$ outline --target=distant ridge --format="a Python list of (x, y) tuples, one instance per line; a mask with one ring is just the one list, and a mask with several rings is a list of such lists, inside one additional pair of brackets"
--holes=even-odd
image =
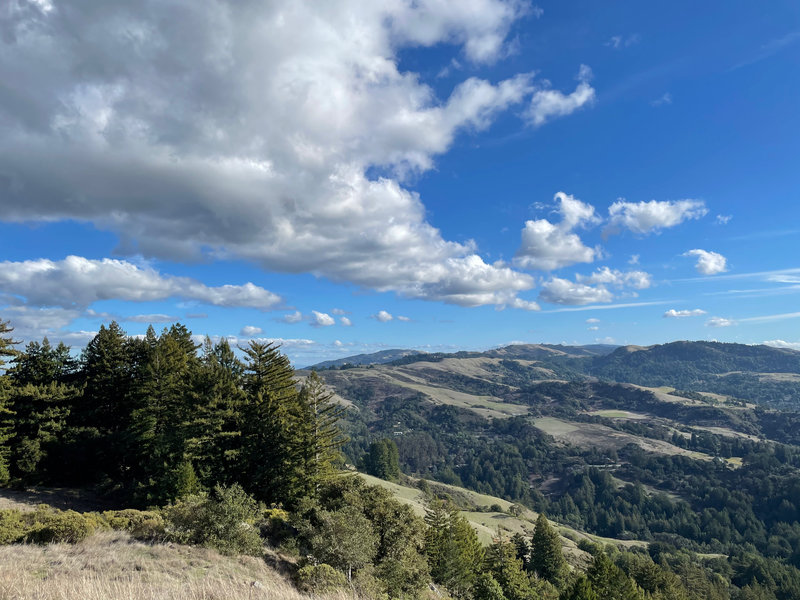
[(406, 349), (390, 349), (373, 353), (356, 355), (334, 360), (325, 361), (306, 367), (308, 369), (323, 369), (340, 367), (344, 365), (358, 365), (385, 364), (403, 358), (410, 356), (427, 354), (418, 350)]

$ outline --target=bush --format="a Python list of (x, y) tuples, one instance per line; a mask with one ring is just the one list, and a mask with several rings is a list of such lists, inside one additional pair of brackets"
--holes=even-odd
[(17, 510), (2, 510), (0, 513), (0, 544), (10, 544), (22, 541), (28, 529), (23, 521), (21, 513)]
[(110, 527), (115, 530), (127, 531), (135, 538), (141, 540), (154, 540), (163, 538), (165, 535), (165, 524), (164, 519), (161, 514), (155, 511), (141, 511), (133, 509), (127, 509), (118, 511), (107, 511), (103, 513), (103, 518)]
[(167, 536), (175, 542), (208, 546), (227, 554), (240, 553), (258, 555), (262, 550), (262, 542), (258, 531), (254, 525), (258, 520), (261, 512), (255, 500), (244, 492), (237, 483), (230, 487), (216, 486), (212, 498), (203, 494), (190, 496), (163, 510)]
[(298, 588), (303, 592), (312, 593), (323, 593), (332, 592), (340, 588), (345, 587), (347, 583), (345, 575), (341, 572), (336, 570), (329, 565), (324, 563), (317, 565), (310, 565), (302, 568), (297, 572), (296, 579)]
[(25, 537), (26, 541), (42, 544), (55, 543), (76, 543), (82, 541), (91, 535), (96, 529), (95, 519), (83, 515), (72, 510), (62, 511), (55, 511), (42, 504), (29, 518), (26, 514), (25, 519), (32, 518), (32, 524)]

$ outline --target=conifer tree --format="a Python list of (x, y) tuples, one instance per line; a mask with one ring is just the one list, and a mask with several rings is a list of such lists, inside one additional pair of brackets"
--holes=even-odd
[(585, 576), (581, 575), (575, 579), (572, 583), (561, 595), (559, 600), (600, 600), (600, 599), (592, 587), (589, 581)]
[(399, 460), (399, 454), (397, 446), (393, 440), (387, 438), (383, 438), (372, 443), (365, 458), (365, 467), (368, 473), (372, 475), (392, 482), (398, 478), (400, 473)]
[(203, 346), (203, 354), (197, 377), (196, 392), (198, 396), (187, 442), (187, 454), (197, 469), (199, 477), (208, 488), (217, 484), (232, 485), (239, 480), (242, 439), (240, 414), (244, 397), (241, 385), (244, 366), (235, 355), (228, 342), (223, 339), (214, 345), (207, 336)]
[(13, 412), (10, 405), (11, 382), (5, 371), (5, 366), (8, 360), (16, 356), (17, 352), (13, 347), (17, 342), (10, 335), (13, 330), (8, 321), (0, 321), (0, 485), (7, 483), (10, 476), (9, 468), (10, 456), (9, 441), (13, 434)]
[(304, 414), (302, 421), (303, 428), (300, 446), (303, 462), (303, 469), (305, 484), (304, 495), (316, 496), (320, 485), (336, 473), (336, 463), (340, 458), (340, 448), (348, 441), (336, 425), (344, 412), (342, 406), (333, 401), (333, 394), (326, 390), (324, 382), (313, 370), (300, 390), (299, 401)]
[(292, 368), (287, 357), (281, 354), (277, 345), (251, 341), (249, 346), (243, 350), (246, 356), (246, 369), (244, 379), (245, 398), (241, 413), (242, 443), (241, 479), (248, 492), (262, 501), (294, 503), (302, 494), (303, 460), (298, 443), (302, 436), (302, 421), (303, 411), (300, 406)]
[(644, 595), (638, 586), (618, 567), (614, 564), (604, 552), (600, 552), (595, 555), (592, 563), (587, 571), (587, 576), (595, 593), (604, 600), (642, 600)]
[(516, 556), (516, 549), (513, 544), (502, 540), (495, 540), (488, 550), (486, 564), (489, 571), (502, 589), (506, 600), (530, 600), (533, 592), (528, 577), (523, 568), (522, 562)]
[(552, 527), (544, 514), (540, 513), (537, 519), (532, 539), (529, 569), (539, 577), (559, 586), (567, 570), (566, 562), (563, 556), (560, 539), (556, 531)]

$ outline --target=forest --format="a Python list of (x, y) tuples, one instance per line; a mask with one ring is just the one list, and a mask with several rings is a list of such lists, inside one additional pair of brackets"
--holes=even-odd
[[(418, 598), (434, 593), (475, 600), (580, 599), (800, 599), (799, 448), (788, 444), (706, 434), (683, 438), (660, 428), (619, 423), (597, 416), (591, 419), (653, 439), (665, 438), (716, 458), (709, 461), (647, 453), (633, 445), (614, 451), (559, 444), (522, 417), (487, 420), (464, 408), (431, 404), (422, 394), (397, 395), (375, 402), (368, 388), (338, 389), (354, 406), (338, 404), (318, 373), (297, 374), (277, 345), (256, 342), (234, 349), (225, 341), (196, 343), (188, 328), (177, 323), (157, 334), (152, 326), (143, 337), (129, 337), (116, 322), (103, 327), (79, 355), (63, 344), (51, 345), (47, 338), (18, 349), (11, 322), (0, 323), (0, 483), (10, 488), (46, 486), (92, 489), (120, 509), (80, 513), (41, 507), (34, 512), (0, 511), (0, 543), (76, 542), (101, 529), (123, 529), (140, 539), (212, 546), (224, 552), (260, 555), (267, 546), (293, 559), (295, 584), (309, 592), (344, 587), (365, 598)], [(524, 535), (498, 536), (486, 547), (459, 511), (458, 499), (427, 485), (426, 479), (448, 483), (511, 500), (540, 513), (533, 529)], [(582, 414), (593, 405), (634, 407), (656, 402), (650, 395), (609, 383), (562, 382), (521, 389), (514, 398), (538, 414)], [(428, 497), (424, 519), (384, 488), (365, 485), (356, 470), (419, 487)], [(555, 521), (609, 540), (580, 541), (580, 555), (566, 555), (558, 533), (545, 514)], [(773, 420), (752, 412), (745, 419), (760, 432), (775, 428)], [(730, 469), (723, 457), (741, 459), (741, 468)], [(633, 547), (614, 543), (628, 539), (646, 542)]]

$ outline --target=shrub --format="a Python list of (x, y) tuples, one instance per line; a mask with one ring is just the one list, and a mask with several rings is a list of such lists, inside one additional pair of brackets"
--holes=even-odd
[(57, 543), (77, 543), (89, 537), (96, 529), (93, 519), (71, 510), (63, 511), (55, 511), (42, 505), (32, 515), (32, 525), (26, 535), (24, 540), (40, 544)]
[(165, 535), (165, 525), (164, 520), (161, 514), (155, 511), (141, 511), (133, 509), (126, 509), (118, 511), (107, 511), (103, 513), (103, 517), (110, 527), (115, 530), (120, 530), (129, 532), (133, 538), (143, 540), (154, 540), (163, 538)]
[(2, 510), (0, 513), (0, 544), (10, 544), (22, 541), (28, 529), (24, 524), (21, 513), (17, 510)]
[(244, 492), (237, 483), (229, 487), (215, 486), (213, 498), (203, 494), (190, 496), (163, 510), (167, 536), (175, 542), (208, 546), (227, 554), (241, 553), (259, 555), (262, 549), (262, 542), (258, 531), (254, 526), (259, 516), (259, 508), (255, 500)]
[(301, 568), (297, 573), (296, 578), (298, 587), (301, 591), (309, 593), (323, 593), (332, 592), (347, 585), (346, 576), (329, 565), (324, 563), (317, 565), (311, 565)]

